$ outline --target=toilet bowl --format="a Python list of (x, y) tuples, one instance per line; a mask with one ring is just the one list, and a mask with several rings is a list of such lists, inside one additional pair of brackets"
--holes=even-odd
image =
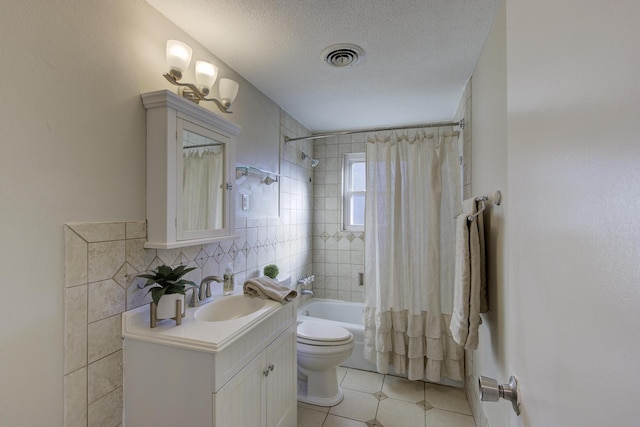
[(354, 348), (353, 335), (349, 331), (341, 327), (320, 322), (306, 321), (299, 324), (297, 328), (298, 391), (298, 401), (319, 406), (332, 406), (341, 402), (343, 398), (343, 393), (338, 383), (337, 376), (337, 366), (349, 358)]

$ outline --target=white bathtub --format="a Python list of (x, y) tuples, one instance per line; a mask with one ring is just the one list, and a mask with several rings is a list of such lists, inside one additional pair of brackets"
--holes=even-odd
[(354, 349), (350, 357), (341, 366), (376, 372), (375, 365), (366, 361), (363, 355), (364, 343), (363, 304), (337, 300), (313, 298), (298, 309), (298, 322), (309, 320), (318, 320), (343, 327), (351, 332), (354, 337)]
[[(363, 312), (364, 304), (327, 299), (312, 298), (305, 304), (298, 309), (298, 322), (309, 320), (320, 321), (325, 322), (343, 327), (351, 332), (354, 337), (354, 349), (351, 356), (341, 366), (374, 372), (377, 372), (376, 366), (365, 359), (363, 354), (364, 346), (364, 325)], [(443, 377), (439, 384), (461, 388), (463, 383)], [(393, 367), (389, 367), (390, 374), (399, 375), (394, 372)]]

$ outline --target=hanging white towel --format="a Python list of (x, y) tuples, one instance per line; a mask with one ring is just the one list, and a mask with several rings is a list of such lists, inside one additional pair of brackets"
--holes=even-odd
[(463, 202), (462, 212), (456, 220), (456, 238), (455, 242), (456, 250), (453, 312), (451, 317), (450, 328), (454, 341), (466, 349), (473, 350), (477, 349), (478, 343), (478, 329), (481, 322), (480, 313), (488, 311), (485, 269), (485, 253), (484, 230), (482, 214), (476, 216), (472, 221), (467, 220), (469, 216), (477, 213), (477, 207), (475, 199), (468, 199)]

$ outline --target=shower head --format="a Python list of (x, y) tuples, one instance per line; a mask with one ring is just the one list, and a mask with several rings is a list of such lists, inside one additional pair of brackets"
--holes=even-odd
[(320, 160), (318, 159), (313, 158), (305, 153), (303, 152), (301, 152), (301, 159), (304, 160), (308, 158), (309, 160), (310, 158), (311, 167), (314, 168), (319, 164)]

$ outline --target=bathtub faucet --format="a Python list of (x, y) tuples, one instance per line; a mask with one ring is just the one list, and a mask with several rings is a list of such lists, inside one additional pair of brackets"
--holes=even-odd
[(300, 285), (305, 286), (310, 285), (314, 280), (315, 282), (315, 275), (306, 275), (298, 279), (297, 283)]
[(314, 296), (313, 290), (309, 289), (302, 289), (300, 293), (302, 295), (308, 295), (312, 297)]

